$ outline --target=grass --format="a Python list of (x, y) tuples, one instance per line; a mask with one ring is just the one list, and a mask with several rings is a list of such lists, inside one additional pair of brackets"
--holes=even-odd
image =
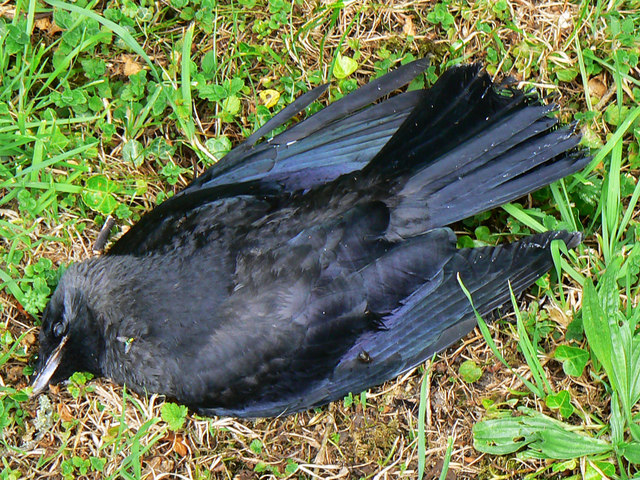
[[(208, 0), (74, 2), (17, 0), (0, 8), (0, 424), (1, 478), (77, 477), (102, 478), (155, 478), (169, 473), (179, 478), (415, 478), (419, 472), (426, 478), (633, 478), (640, 462), (637, 309), (640, 250), (638, 246), (640, 76), (638, 65), (640, 6), (637, 1), (552, 3), (423, 1), (378, 3), (239, 0), (220, 5)], [(107, 216), (114, 217), (119, 232), (190, 181), (297, 96), (328, 80), (331, 102), (399, 63), (428, 54), (433, 56), (427, 75), (412, 86), (430, 85), (448, 65), (479, 60), (496, 76), (510, 75), (557, 101), (564, 121), (577, 120), (587, 146), (593, 148), (593, 160), (584, 172), (500, 209), (460, 223), (460, 246), (492, 243), (536, 231), (564, 228), (586, 232), (583, 247), (558, 258), (557, 268), (515, 305), (516, 322), (492, 322), (437, 357), (426, 372), (421, 368), (383, 386), (316, 410), (284, 418), (252, 421), (201, 418), (157, 397), (139, 398), (110, 383), (80, 375), (35, 401), (24, 395), (35, 349), (38, 317), (66, 264), (87, 258)], [(313, 113), (326, 98), (309, 107)]]

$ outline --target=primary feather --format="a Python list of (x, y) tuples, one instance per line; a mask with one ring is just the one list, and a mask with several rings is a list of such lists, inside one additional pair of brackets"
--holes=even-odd
[[(108, 377), (135, 390), (166, 394), (204, 414), (268, 416), (303, 410), (379, 384), (420, 363), (468, 333), (475, 324), (473, 312), (457, 281), (459, 276), (473, 296), (477, 310), (488, 313), (509, 299), (509, 281), (516, 294), (529, 286), (552, 265), (549, 243), (556, 238), (574, 248), (580, 241), (580, 234), (557, 232), (538, 234), (509, 245), (457, 250), (455, 235), (446, 225), (517, 198), (582, 168), (587, 162), (570, 128), (558, 126), (548, 107), (519, 90), (496, 87), (477, 65), (450, 68), (431, 89), (407, 92), (373, 104), (424, 70), (426, 61), (417, 61), (382, 77), (260, 145), (256, 141), (306, 107), (322, 90), (314, 90), (295, 102), (182, 191), (144, 216), (103, 256), (71, 266), (63, 276), (43, 317), (39, 371), (54, 372), (37, 385), (59, 381), (82, 368)], [(55, 356), (56, 368), (44, 366)]]

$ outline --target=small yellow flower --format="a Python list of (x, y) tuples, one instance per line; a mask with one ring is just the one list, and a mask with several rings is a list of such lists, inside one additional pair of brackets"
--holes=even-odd
[(280, 97), (280, 95), (278, 91), (271, 89), (260, 91), (259, 96), (263, 104), (268, 108), (270, 108), (276, 105)]

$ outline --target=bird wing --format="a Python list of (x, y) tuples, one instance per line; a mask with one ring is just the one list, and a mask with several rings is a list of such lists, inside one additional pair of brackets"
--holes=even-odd
[(326, 85), (314, 89), (299, 98), (276, 115), (262, 127), (192, 182), (185, 190), (191, 190), (219, 185), (259, 180), (270, 182), (276, 181), (287, 191), (310, 188), (334, 179), (343, 174), (360, 169), (370, 161), (395, 132), (423, 95), (423, 90), (396, 95), (374, 106), (374, 102), (407, 84), (427, 68), (429, 61), (425, 58), (401, 66), (389, 73), (363, 86), (269, 140), (257, 145), (257, 140), (283, 124), (310, 104), (326, 89)]
[[(227, 316), (229, 328), (223, 323), (207, 341), (207, 347), (188, 360), (195, 382), (186, 384), (179, 398), (193, 408), (208, 415), (269, 416), (290, 413), (339, 399), (348, 392), (357, 392), (393, 377), (418, 364), (462, 337), (475, 326), (474, 313), (458, 283), (458, 274), (470, 291), (479, 312), (486, 313), (509, 301), (509, 281), (516, 295), (551, 267), (552, 262), (549, 244), (558, 238), (575, 247), (581, 236), (564, 232), (548, 232), (505, 246), (457, 250), (452, 230), (441, 228), (388, 248), (362, 269), (342, 275), (325, 277), (320, 254), (312, 254), (315, 250), (289, 244), (287, 259), (279, 258), (281, 267), (270, 272), (257, 263), (252, 270), (260, 273), (232, 294), (221, 314)], [(211, 369), (211, 358), (219, 360), (215, 369)], [(331, 262), (348, 261), (348, 255)]]
[[(328, 197), (345, 186), (335, 179), (350, 181), (357, 177), (344, 174), (358, 170), (367, 181), (352, 181), (353, 188), (361, 189), (374, 183), (400, 186), (393, 191), (390, 236), (408, 238), (432, 228), (441, 227), (520, 197), (582, 168), (590, 160), (578, 146), (580, 138), (571, 127), (559, 127), (557, 119), (549, 116), (554, 107), (542, 105), (538, 98), (513, 89), (496, 88), (488, 75), (475, 65), (452, 68), (445, 72), (431, 89), (402, 93), (373, 106), (371, 102), (410, 80), (427, 65), (425, 61), (416, 61), (372, 82), (277, 136), (271, 141), (256, 145), (257, 136), (235, 150), (182, 191), (148, 213), (110, 249), (111, 254), (146, 254), (172, 243), (170, 234), (177, 234), (184, 219), (194, 209), (208, 208), (218, 211), (217, 204), (226, 205), (225, 198), (244, 197), (246, 204), (267, 202), (279, 206), (292, 195), (324, 188)], [(273, 124), (279, 123), (314, 98), (314, 94), (303, 99)]]
[[(111, 246), (107, 255), (129, 255), (140, 256), (185, 248), (205, 238), (211, 240), (223, 235), (233, 242), (232, 235), (250, 227), (251, 223), (264, 214), (270, 209), (274, 199), (264, 186), (254, 189), (252, 184), (242, 184), (233, 186), (212, 187), (169, 199), (147, 213)], [(263, 193), (259, 196), (255, 195), (256, 189)]]
[(257, 205), (267, 199), (318, 186), (334, 180), (344, 174), (363, 168), (392, 136), (423, 96), (423, 90), (407, 92), (392, 97), (376, 105), (371, 105), (377, 100), (408, 83), (428, 66), (428, 59), (420, 59), (400, 67), (353, 92), (266, 142), (256, 145), (257, 140), (282, 124), (307, 106), (322, 92), (324, 87), (312, 90), (292, 103), (217, 163), (192, 182), (189, 186), (150, 211), (111, 247), (108, 253), (114, 255), (132, 254), (142, 255), (166, 248), (177, 241), (171, 236), (180, 233), (180, 226), (193, 210), (208, 210), (211, 221), (218, 221), (228, 205), (225, 198), (244, 197), (246, 206), (251, 203), (248, 197), (255, 197)]
[[(176, 395), (194, 408), (234, 408), (251, 403), (263, 404), (277, 398), (283, 400), (299, 395), (315, 383), (326, 379), (342, 358), (364, 333), (385, 329), (383, 318), (399, 306), (402, 300), (440, 270), (455, 249), (450, 230), (434, 231), (410, 249), (390, 244), (383, 238), (389, 219), (388, 208), (381, 202), (363, 202), (336, 218), (316, 223), (287, 236), (286, 221), (276, 225), (281, 241), (268, 248), (269, 242), (254, 242), (251, 235), (239, 239), (235, 249), (236, 267), (228, 298), (218, 306), (203, 305), (202, 317), (215, 315), (215, 327), (208, 336), (200, 329), (196, 334), (180, 333), (186, 347), (174, 350), (185, 353), (176, 369), (177, 374), (187, 368), (194, 374), (181, 382), (181, 390)], [(259, 237), (269, 237), (270, 222), (263, 223)], [(385, 264), (376, 264), (377, 260), (388, 256), (397, 251)], [(197, 324), (204, 325), (213, 323), (203, 318)], [(426, 247), (429, 253), (421, 252)]]

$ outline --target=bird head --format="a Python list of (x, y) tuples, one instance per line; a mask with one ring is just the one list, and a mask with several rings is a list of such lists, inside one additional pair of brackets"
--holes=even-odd
[(33, 395), (39, 394), (50, 384), (55, 384), (66, 379), (77, 371), (90, 371), (94, 373), (99, 373), (99, 359), (101, 351), (98, 345), (101, 337), (95, 315), (88, 303), (82, 290), (69, 286), (68, 282), (64, 281), (67, 276), (74, 273), (67, 271), (53, 295), (43, 314), (42, 325), (39, 336), (40, 348), (36, 365), (36, 376), (33, 382)]

